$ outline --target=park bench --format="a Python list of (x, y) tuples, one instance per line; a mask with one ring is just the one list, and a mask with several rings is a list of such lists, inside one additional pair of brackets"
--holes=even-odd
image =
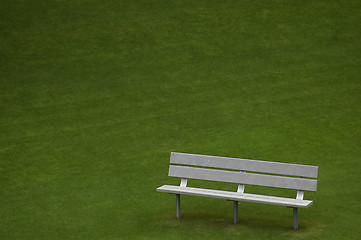
[[(180, 186), (168, 185), (164, 185), (156, 189), (159, 192), (163, 192), (172, 194), (176, 194), (177, 219), (181, 218), (180, 205), (180, 195), (186, 195), (215, 198), (228, 200), (234, 202), (234, 224), (238, 222), (238, 201), (277, 205), (293, 208), (293, 228), (298, 230), (298, 208), (307, 208), (314, 203), (310, 200), (304, 200), (304, 191), (317, 191), (317, 180), (309, 178), (317, 178), (318, 172), (318, 166), (303, 165), (275, 162), (244, 159), (180, 153), (171, 152), (169, 171), (168, 176), (181, 178)], [(289, 198), (248, 193), (244, 193), (245, 185), (251, 185), (281, 188), (297, 190), (296, 198)], [(199, 188), (187, 187), (187, 179), (194, 179), (233, 183), (238, 184), (237, 191), (229, 191)]]

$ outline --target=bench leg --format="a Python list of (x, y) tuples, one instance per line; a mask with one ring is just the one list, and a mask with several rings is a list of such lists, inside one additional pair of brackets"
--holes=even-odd
[(181, 217), (180, 201), (180, 194), (176, 194), (176, 211), (177, 219), (180, 219)]
[(234, 224), (237, 224), (238, 222), (238, 201), (234, 201)]
[(298, 228), (298, 208), (293, 208), (293, 226), (294, 230), (297, 230)]

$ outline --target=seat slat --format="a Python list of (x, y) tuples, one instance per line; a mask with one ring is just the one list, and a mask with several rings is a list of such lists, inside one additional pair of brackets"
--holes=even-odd
[(283, 188), (310, 191), (317, 191), (317, 180), (298, 178), (279, 176), (249, 173), (221, 170), (190, 167), (170, 165), (169, 170), (169, 176), (173, 177), (188, 178), (192, 179), (205, 180), (225, 182), (243, 184), (262, 186)]
[(242, 170), (254, 172), (258, 172), (275, 174), (297, 176), (304, 177), (317, 178), (318, 172), (318, 167), (316, 166), (305, 165), (284, 163), (266, 161), (243, 159), (224, 157), (213, 156), (181, 153), (172, 152), (170, 162), (171, 164), (175, 164), (195, 166), (218, 168), (230, 169), (235, 170)]
[(220, 190), (206, 189), (187, 187), (174, 186), (170, 185), (164, 185), (156, 189), (159, 192), (164, 192), (174, 194), (182, 194), (194, 196), (207, 197), (230, 200), (233, 201), (241, 201), (259, 203), (276, 205), (283, 206), (301, 208), (306, 208), (312, 205), (313, 201), (307, 200), (301, 200), (289, 198), (278, 197), (253, 194), (243, 193), (239, 193), (227, 191)]

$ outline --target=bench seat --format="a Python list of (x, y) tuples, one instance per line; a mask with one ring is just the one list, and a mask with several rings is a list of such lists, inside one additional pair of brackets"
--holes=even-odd
[(306, 208), (312, 205), (313, 201), (309, 200), (305, 200), (290, 198), (279, 197), (262, 195), (245, 193), (240, 193), (228, 191), (208, 189), (188, 187), (184, 187), (171, 185), (164, 185), (158, 188), (157, 187), (157, 192), (163, 192), (173, 194), (181, 194), (195, 196), (204, 197), (208, 197), (222, 199), (233, 201), (241, 201), (258, 203), (276, 205), (289, 207), (296, 208)]
[[(248, 202), (283, 206), (293, 208), (293, 228), (298, 230), (298, 208), (307, 208), (313, 204), (313, 200), (304, 200), (304, 191), (317, 192), (318, 166), (304, 165), (298, 164), (257, 160), (236, 158), (172, 152), (171, 155), (168, 176), (180, 178), (180, 186), (164, 185), (157, 188), (157, 192), (162, 192), (176, 195), (176, 215), (178, 219), (181, 217), (180, 198), (181, 195), (186, 195), (222, 199), (234, 202), (234, 224), (238, 224), (238, 208), (239, 202)], [(245, 186), (248, 185), (296, 190), (296, 197), (292, 198), (257, 194), (245, 193)], [(187, 186), (189, 179), (208, 181), (221, 182), (235, 184), (235, 191), (227, 191), (221, 190), (190, 187)]]

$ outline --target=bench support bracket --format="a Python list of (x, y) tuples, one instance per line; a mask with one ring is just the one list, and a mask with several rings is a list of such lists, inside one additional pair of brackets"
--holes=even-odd
[(297, 230), (298, 228), (298, 208), (293, 208), (293, 226), (294, 230)]
[(181, 217), (180, 201), (180, 194), (176, 194), (176, 213), (177, 219), (180, 219)]
[(237, 224), (238, 222), (238, 201), (234, 201), (234, 224)]

